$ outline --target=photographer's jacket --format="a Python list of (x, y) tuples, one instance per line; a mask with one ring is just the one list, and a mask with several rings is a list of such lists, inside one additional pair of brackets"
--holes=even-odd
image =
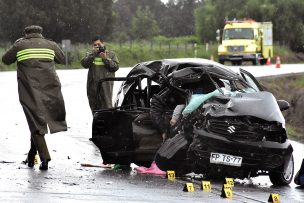
[(115, 73), (119, 67), (119, 63), (117, 58), (114, 52), (106, 50), (107, 58), (103, 59), (99, 57), (97, 52), (93, 50), (93, 51), (88, 52), (86, 56), (82, 59), (81, 63), (83, 67), (89, 69), (88, 73), (87, 82), (87, 94), (89, 102), (90, 107), (93, 112), (96, 108), (99, 109), (112, 108), (112, 100), (113, 82), (103, 82), (100, 88), (100, 92), (98, 96), (98, 101), (97, 98), (97, 90), (98, 82), (102, 79), (108, 77), (115, 77)]
[(17, 61), (17, 74), (19, 98), (27, 119), (31, 133), (47, 134), (47, 124), (51, 133), (68, 130), (67, 129), (65, 118), (65, 109), (64, 102), (61, 91), (61, 85), (55, 70), (54, 63), (64, 63), (65, 59), (63, 52), (54, 42), (47, 40), (39, 33), (32, 33), (16, 41), (10, 49), (6, 52), (2, 58), (3, 63), (8, 65)]

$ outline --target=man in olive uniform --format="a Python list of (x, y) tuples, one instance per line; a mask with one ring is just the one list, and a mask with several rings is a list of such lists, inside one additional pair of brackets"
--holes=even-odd
[(24, 111), (29, 127), (31, 134), (31, 146), (25, 163), (27, 163), (29, 167), (33, 167), (35, 156), (38, 152), (41, 161), (40, 170), (48, 170), (48, 163), (51, 159), (44, 136), (48, 131), (49, 127), (50, 133), (54, 133), (67, 130), (67, 127), (65, 119), (65, 107), (63, 97), (61, 91), (61, 85), (55, 70), (54, 62), (63, 64), (66, 61), (63, 53), (56, 43), (45, 39), (42, 35), (42, 27), (36, 25), (32, 25), (25, 28), (24, 32), (25, 36), (15, 42), (11, 48), (2, 56), (2, 62), (8, 65), (17, 61), (17, 74), (19, 99)]
[(94, 110), (101, 109), (111, 108), (112, 106), (113, 81), (109, 82), (104, 82), (101, 84), (99, 94), (97, 95), (98, 82), (102, 79), (108, 77), (115, 77), (115, 73), (119, 68), (119, 63), (115, 53), (105, 48), (104, 42), (99, 36), (92, 38), (93, 49), (87, 53), (85, 57), (82, 59), (81, 63), (83, 67), (89, 69), (87, 79), (87, 94), (92, 114), (94, 113)]

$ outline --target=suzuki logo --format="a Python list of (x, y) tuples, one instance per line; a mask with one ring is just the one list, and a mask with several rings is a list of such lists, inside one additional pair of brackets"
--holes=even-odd
[(235, 128), (232, 124), (232, 126), (229, 126), (227, 131), (231, 134), (235, 132)]

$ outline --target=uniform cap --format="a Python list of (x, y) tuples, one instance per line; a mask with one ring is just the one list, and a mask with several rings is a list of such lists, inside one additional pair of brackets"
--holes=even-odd
[(43, 28), (41, 26), (37, 25), (32, 25), (25, 27), (24, 32), (26, 34), (37, 33), (41, 34), (43, 30)]

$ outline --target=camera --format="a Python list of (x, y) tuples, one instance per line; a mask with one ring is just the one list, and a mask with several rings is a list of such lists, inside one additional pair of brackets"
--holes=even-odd
[(105, 52), (106, 48), (105, 46), (99, 46), (97, 47), (98, 49), (98, 54), (102, 52)]

